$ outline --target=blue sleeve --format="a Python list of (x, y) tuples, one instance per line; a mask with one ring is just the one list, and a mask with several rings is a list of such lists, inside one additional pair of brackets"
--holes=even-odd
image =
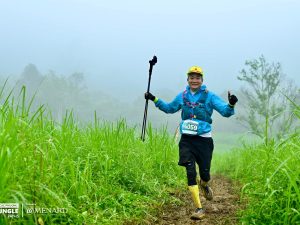
[(233, 115), (234, 115), (234, 108), (230, 107), (228, 103), (227, 103), (219, 97), (217, 95), (213, 94), (212, 93), (211, 99), (211, 103), (214, 109), (218, 112), (224, 117), (229, 117)]
[(162, 111), (166, 113), (174, 113), (180, 110), (183, 103), (182, 94), (183, 93), (181, 93), (177, 95), (172, 102), (168, 103), (164, 102), (163, 100), (159, 99), (158, 100), (155, 104), (155, 106), (159, 108)]

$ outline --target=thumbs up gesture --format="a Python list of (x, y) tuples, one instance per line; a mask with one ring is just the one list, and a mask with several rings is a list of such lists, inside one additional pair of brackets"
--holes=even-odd
[(238, 102), (238, 98), (234, 95), (231, 95), (230, 91), (228, 91), (228, 100), (231, 107), (232, 107)]

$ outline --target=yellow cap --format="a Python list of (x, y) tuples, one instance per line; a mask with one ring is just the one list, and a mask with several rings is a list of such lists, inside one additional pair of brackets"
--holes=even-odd
[(198, 66), (193, 66), (191, 67), (190, 67), (187, 73), (187, 75), (192, 74), (198, 74), (202, 76), (204, 75), (203, 72), (202, 68)]

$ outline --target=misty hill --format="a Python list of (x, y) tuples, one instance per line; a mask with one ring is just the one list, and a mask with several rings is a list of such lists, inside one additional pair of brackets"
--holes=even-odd
[[(28, 64), (20, 75), (9, 77), (8, 82), (5, 87), (6, 93), (13, 89), (13, 95), (18, 98), (21, 88), (25, 86), (27, 95), (29, 100), (34, 98), (32, 107), (32, 111), (41, 105), (44, 105), (46, 109), (51, 113), (52, 118), (59, 122), (61, 121), (66, 111), (72, 111), (79, 121), (84, 122), (94, 121), (95, 111), (99, 119), (107, 121), (114, 121), (121, 118), (125, 118), (130, 125), (134, 125), (141, 126), (143, 116), (145, 100), (142, 93), (127, 100), (123, 98), (119, 99), (113, 96), (114, 91), (112, 88), (111, 93), (106, 93), (101, 90), (91, 90), (87, 87), (84, 74), (79, 72), (68, 75), (60, 75), (53, 71), (43, 74), (38, 69), (34, 64)], [(153, 103), (149, 102), (148, 120), (154, 128), (159, 128), (167, 126), (169, 132), (174, 133), (180, 121), (180, 112), (173, 114), (166, 114), (156, 109)], [(235, 118), (223, 118), (214, 111), (213, 118), (213, 131), (232, 132), (241, 132), (246, 131), (237, 122)], [(154, 90), (158, 97), (168, 102), (172, 100), (178, 93), (168, 89)], [(125, 87), (124, 91), (133, 89), (135, 87)], [(225, 91), (222, 96), (225, 101), (226, 99)], [(3, 84), (5, 80), (3, 75), (1, 80)], [(185, 87), (185, 84), (182, 84), (182, 91)], [(240, 110), (237, 106), (237, 112)]]

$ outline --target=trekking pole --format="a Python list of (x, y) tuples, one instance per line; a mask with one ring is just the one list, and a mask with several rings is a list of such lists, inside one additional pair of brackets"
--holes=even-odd
[[(145, 140), (146, 124), (147, 116), (148, 104), (148, 100), (147, 98), (145, 104), (144, 115), (142, 129), (141, 140), (143, 141)], [(152, 71), (153, 67), (157, 62), (157, 57), (155, 56), (153, 56), (153, 59), (149, 61), (150, 65), (149, 72), (149, 76), (148, 83), (147, 92), (148, 94), (150, 90), (150, 86)]]

